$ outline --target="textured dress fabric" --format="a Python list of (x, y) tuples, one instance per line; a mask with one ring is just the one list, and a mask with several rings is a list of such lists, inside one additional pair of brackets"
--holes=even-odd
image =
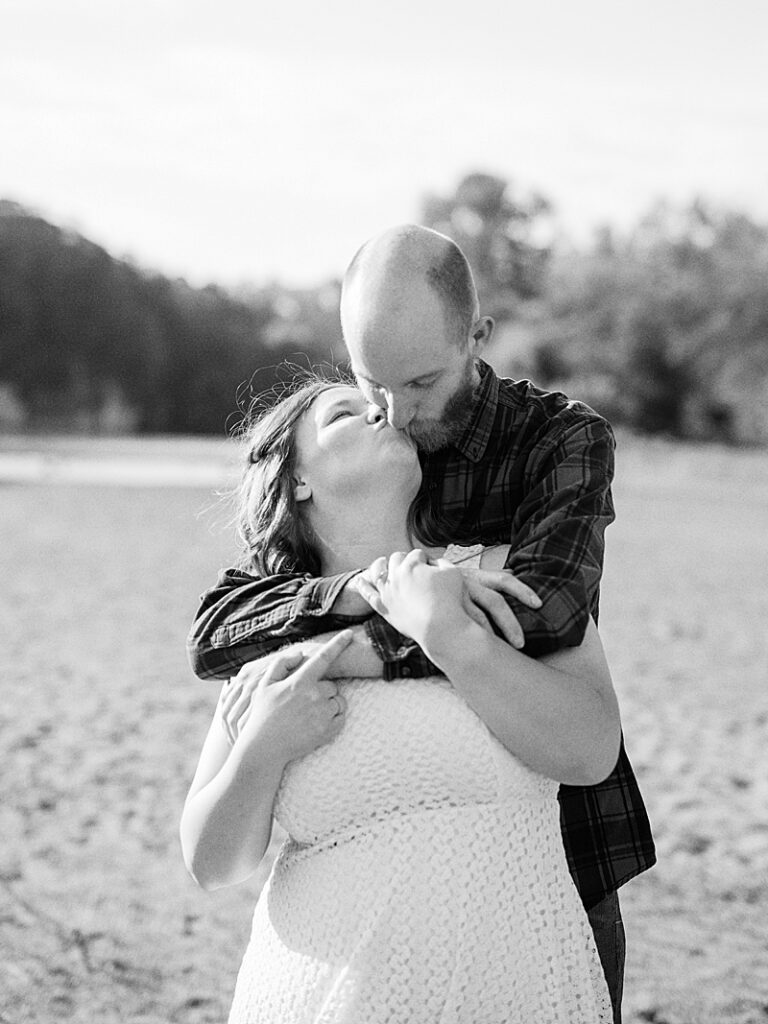
[[(231, 1024), (595, 1024), (612, 1021), (609, 996), (588, 920), (569, 872), (562, 843), (556, 783), (528, 769), (501, 744), (444, 678), (393, 681), (353, 679), (342, 682), (348, 712), (342, 732), (330, 743), (287, 767), (275, 802), (275, 817), (289, 834), (255, 909), (250, 940), (238, 976), (229, 1020)], [(448, 549), (450, 560), (477, 564), (480, 549)]]

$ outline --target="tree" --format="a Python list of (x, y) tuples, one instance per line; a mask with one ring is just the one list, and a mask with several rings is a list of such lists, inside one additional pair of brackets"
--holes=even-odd
[(459, 183), (454, 194), (448, 197), (428, 196), (423, 203), (422, 223), (452, 237), (463, 250), (471, 265), (484, 309), (496, 316), (506, 317), (513, 313), (521, 300), (529, 299), (541, 293), (551, 246), (550, 202), (538, 195), (525, 198), (514, 196), (511, 187), (504, 179), (487, 173), (475, 172), (464, 177)]
[(645, 432), (661, 432), (679, 436), (716, 437), (725, 440), (768, 440), (768, 414), (762, 412), (768, 387), (768, 229), (739, 214), (711, 209), (700, 201), (681, 208), (659, 203), (624, 240), (602, 233), (591, 250), (555, 255), (536, 328), (539, 369), (554, 371), (542, 384), (560, 386), (593, 405), (614, 420), (627, 422)]
[(273, 314), (268, 300), (245, 303), (214, 287), (194, 289), (185, 283), (142, 272), (76, 233), (61, 230), (13, 203), (0, 203), (0, 380), (6, 406), (18, 402), (28, 425), (34, 428), (113, 429), (152, 431), (222, 431), (231, 413), (237, 409), (237, 389), (257, 368), (278, 362), (263, 338)]

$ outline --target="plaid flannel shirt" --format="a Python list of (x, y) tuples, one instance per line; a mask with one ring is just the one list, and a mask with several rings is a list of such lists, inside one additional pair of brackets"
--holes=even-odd
[[(608, 423), (588, 407), (561, 394), (544, 392), (527, 381), (502, 380), (481, 360), (481, 382), (472, 419), (456, 446), (422, 457), (423, 482), (447, 523), (447, 540), (458, 544), (511, 545), (506, 566), (534, 589), (543, 604), (535, 611), (514, 600), (509, 602), (525, 633), (525, 652), (535, 657), (582, 641), (590, 613), (597, 623), (605, 528), (615, 518), (610, 489), (613, 473), (614, 438)], [(243, 664), (290, 642), (362, 621), (333, 613), (333, 603), (354, 572), (323, 579), (284, 575), (263, 579), (238, 569), (224, 570), (215, 586), (204, 595), (187, 644), (193, 668), (202, 678), (227, 677)], [(564, 843), (571, 872), (587, 908), (656, 861), (648, 817), (622, 741), (617, 767), (604, 782), (590, 787), (560, 786), (559, 796)], [(415, 643), (375, 615), (365, 619), (367, 633), (382, 660), (385, 679), (433, 675), (437, 671)]]

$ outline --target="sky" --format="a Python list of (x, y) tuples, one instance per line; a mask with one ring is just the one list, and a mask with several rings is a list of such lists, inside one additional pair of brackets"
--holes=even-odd
[(398, 222), (418, 221), (425, 194), (449, 195), (467, 172), (484, 171), (507, 179), (514, 194), (541, 193), (553, 202), (558, 232), (580, 245), (603, 223), (626, 230), (660, 198), (683, 204), (697, 196), (768, 222), (768, 5), (762, 0), (644, 0), (476, 1), (459, 5), (440, 0), (329, 0), (271, 5), (258, 0), (3, 0), (0, 39), (0, 197), (17, 201), (57, 224), (76, 229), (118, 256), (195, 284), (259, 285), (274, 281), (307, 287), (339, 275), (364, 239)]

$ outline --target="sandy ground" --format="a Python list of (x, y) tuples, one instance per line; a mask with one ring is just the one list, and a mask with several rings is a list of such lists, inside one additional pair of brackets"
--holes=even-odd
[[(230, 559), (231, 537), (210, 524), (223, 516), (198, 514), (211, 504), (211, 489), (72, 483), (57, 469), (57, 483), (0, 483), (0, 630), (2, 783), (0, 817), (0, 1024), (224, 1021), (262, 874), (241, 887), (208, 895), (199, 891), (184, 872), (177, 841), (178, 815), (219, 688), (191, 677), (182, 645), (199, 594)], [(629, 946), (624, 1021), (678, 1024), (742, 1024), (768, 1020), (768, 578), (768, 454), (638, 442), (626, 437), (620, 447), (616, 523), (609, 532), (601, 627), (622, 705), (626, 743), (640, 779), (658, 839), (659, 865), (621, 890)], [(149, 453), (153, 459), (172, 457), (160, 442)]]

